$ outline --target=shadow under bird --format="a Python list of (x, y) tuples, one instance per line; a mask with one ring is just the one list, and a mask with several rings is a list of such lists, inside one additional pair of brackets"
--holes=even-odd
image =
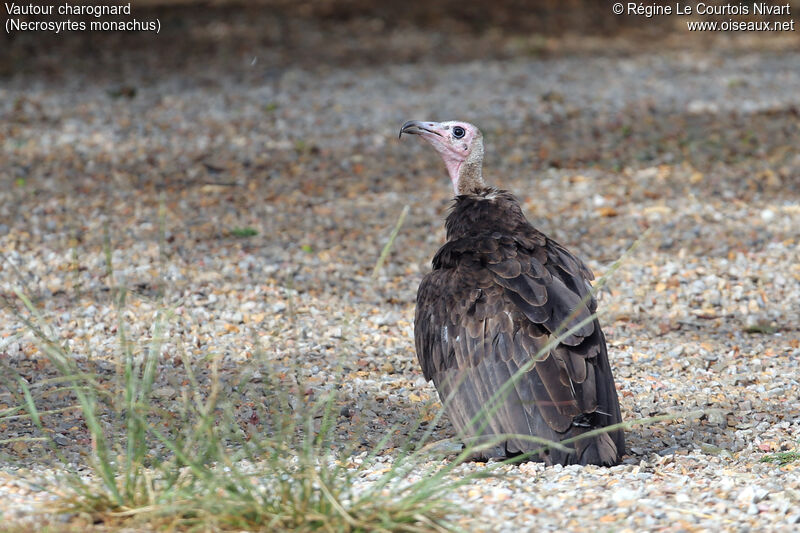
[[(446, 221), (447, 241), (433, 257), (432, 268), (418, 288), (415, 323), (415, 347), (425, 378), (433, 381), (448, 415), (462, 438), (478, 447), (472, 459), (507, 458), (542, 448), (530, 439), (502, 435), (532, 436), (554, 442), (575, 439), (566, 445), (569, 451), (550, 448), (531, 458), (550, 464), (616, 465), (625, 451), (623, 432), (617, 429), (580, 439), (581, 434), (622, 421), (603, 331), (593, 314), (597, 306), (589, 285), (594, 276), (588, 267), (565, 248), (533, 227), (526, 219), (517, 200), (510, 192), (485, 185), (482, 173), (484, 147), (481, 133), (474, 125), (460, 121), (438, 122), (408, 121), (402, 127), (400, 133), (419, 135), (433, 146), (444, 160), (456, 197)], [(533, 358), (537, 359), (485, 416), (480, 414), (505, 383)], [(570, 331), (558, 344), (543, 352), (550, 339)]]

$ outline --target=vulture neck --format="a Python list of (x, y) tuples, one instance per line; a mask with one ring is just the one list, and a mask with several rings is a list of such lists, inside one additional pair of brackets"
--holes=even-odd
[(512, 236), (516, 238), (523, 238), (531, 232), (535, 232), (526, 219), (517, 200), (510, 192), (491, 187), (487, 187), (478, 191), (457, 196), (445, 222), (447, 241), (453, 241), (469, 236), (476, 237), (496, 234)]
[(482, 143), (475, 143), (469, 156), (463, 162), (450, 172), (455, 194), (457, 196), (477, 193), (486, 188), (482, 175), (483, 149)]

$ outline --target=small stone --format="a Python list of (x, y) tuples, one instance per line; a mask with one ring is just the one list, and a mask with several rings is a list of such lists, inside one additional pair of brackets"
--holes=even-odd
[(706, 290), (706, 286), (703, 280), (696, 280), (690, 285), (692, 293), (697, 294), (699, 294)]
[(62, 513), (55, 515), (55, 520), (60, 523), (67, 524), (73, 521), (77, 515), (76, 513)]
[(769, 397), (777, 397), (784, 396), (786, 391), (787, 390), (783, 387), (777, 387), (770, 389), (766, 392)]
[(177, 392), (175, 389), (169, 386), (157, 388), (152, 391), (152, 395), (157, 398), (164, 399), (168, 399), (176, 397)]
[(386, 314), (379, 315), (374, 318), (374, 323), (378, 326), (390, 325), (396, 321), (392, 313), (384, 313)]
[(756, 498), (756, 491), (754, 486), (750, 485), (740, 491), (736, 498), (736, 502), (741, 505), (747, 505), (757, 503)]
[(706, 417), (709, 423), (709, 424), (717, 426), (723, 427), (727, 426), (727, 415), (722, 411), (718, 409), (714, 409), (707, 412)]
[(679, 446), (676, 445), (665, 448), (658, 452), (658, 456), (659, 455), (663, 457), (675, 454), (679, 449)]
[(500, 502), (505, 501), (512, 497), (513, 495), (512, 491), (506, 488), (498, 487), (494, 487), (492, 490), (491, 499), (496, 502)]
[(683, 354), (685, 350), (685, 346), (683, 345), (678, 345), (669, 351), (666, 355), (668, 358), (676, 359)]
[(707, 455), (731, 457), (732, 455), (729, 451), (725, 449), (711, 444), (704, 443), (700, 445), (700, 450)]
[(635, 500), (639, 498), (639, 492), (625, 487), (622, 487), (613, 492), (611, 496), (612, 500), (613, 501), (618, 504), (621, 502)]
[(452, 455), (460, 453), (463, 449), (463, 445), (455, 439), (444, 439), (426, 444), (425, 449), (430, 451), (435, 454), (444, 455)]

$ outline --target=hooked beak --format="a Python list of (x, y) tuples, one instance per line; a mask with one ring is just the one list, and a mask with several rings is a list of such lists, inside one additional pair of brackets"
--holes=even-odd
[(426, 136), (426, 134), (430, 135), (443, 136), (440, 132), (436, 131), (438, 124), (431, 122), (425, 122), (412, 120), (406, 122), (401, 128), (398, 138), (401, 138), (403, 133), (421, 135)]

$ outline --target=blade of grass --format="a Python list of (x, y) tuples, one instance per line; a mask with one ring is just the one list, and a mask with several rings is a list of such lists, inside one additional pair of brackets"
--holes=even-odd
[(405, 205), (391, 233), (388, 241), (382, 250), (374, 266), (371, 277), (373, 280), (377, 279), (379, 273), (384, 263), (390, 252), (394, 242), (410, 210), (410, 205)]

